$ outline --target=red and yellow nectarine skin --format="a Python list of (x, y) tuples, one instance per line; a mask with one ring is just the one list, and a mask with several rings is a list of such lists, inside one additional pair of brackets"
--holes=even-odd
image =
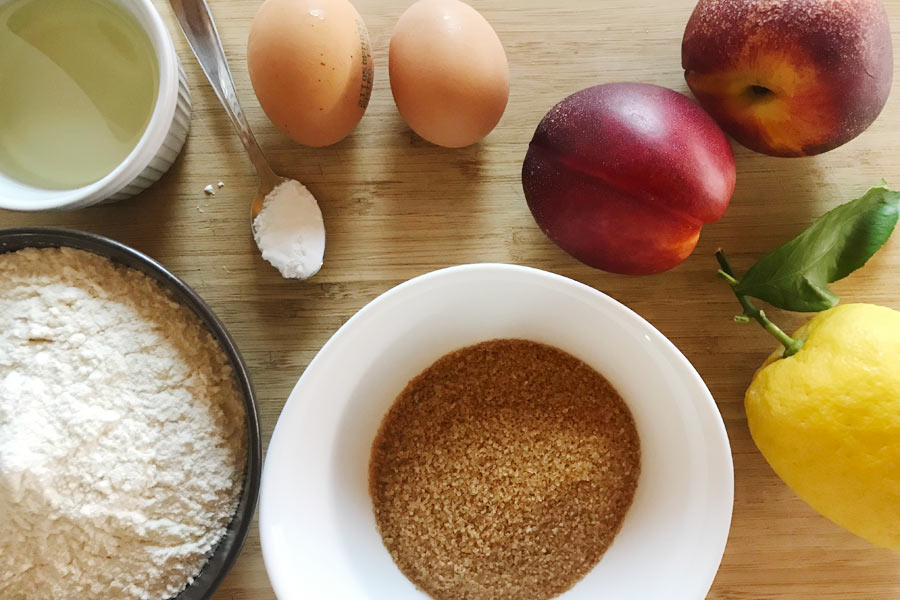
[(536, 222), (552, 240), (575, 258), (593, 267), (622, 274), (649, 274), (664, 271), (681, 263), (696, 247), (702, 223), (716, 221), (724, 214), (734, 189), (736, 175), (732, 151), (722, 131), (702, 109), (682, 94), (659, 86), (637, 83), (613, 83), (588, 88), (569, 96), (549, 111), (537, 128), (524, 161), (522, 176), (525, 196)]
[(880, 0), (700, 0), (687, 25), (682, 44), (682, 62), (687, 83), (701, 104), (730, 135), (749, 149), (776, 156), (803, 156), (826, 152), (856, 137), (876, 119), (887, 99), (891, 84), (893, 67), (891, 38), (886, 14)]

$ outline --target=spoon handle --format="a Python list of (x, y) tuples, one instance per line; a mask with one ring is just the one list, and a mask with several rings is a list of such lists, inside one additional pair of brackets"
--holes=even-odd
[(217, 96), (228, 114), (264, 185), (269, 184), (273, 185), (280, 179), (272, 170), (259, 147), (245, 116), (239, 102), (220, 38), (208, 6), (205, 0), (169, 0), (177, 19), (188, 42)]

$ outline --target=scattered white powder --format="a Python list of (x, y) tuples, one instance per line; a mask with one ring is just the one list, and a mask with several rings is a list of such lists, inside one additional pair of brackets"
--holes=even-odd
[(279, 185), (265, 197), (262, 210), (253, 221), (254, 236), (263, 258), (279, 270), (283, 277), (306, 279), (316, 274), (322, 266), (325, 247), (325, 231), (322, 215), (316, 199), (299, 181), (287, 180)]
[(0, 598), (7, 600), (162, 600), (174, 596), (197, 575), (233, 517), (242, 486), (246, 449), (243, 405), (225, 355), (195, 315), (174, 301), (149, 277), (90, 253), (71, 249), (30, 249), (0, 255)]

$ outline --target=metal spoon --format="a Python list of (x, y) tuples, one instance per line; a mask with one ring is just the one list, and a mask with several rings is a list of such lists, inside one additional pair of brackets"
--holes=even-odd
[[(246, 119), (239, 102), (220, 38), (206, 0), (170, 0), (170, 4), (188, 42), (217, 96), (231, 120), (258, 174), (259, 182), (257, 192), (251, 203), (251, 228), (262, 210), (266, 196), (282, 183), (293, 181), (274, 173), (259, 146)], [(319, 216), (318, 225), (312, 235), (320, 235), (324, 240), (325, 232)], [(305, 276), (313, 276), (314, 272)]]

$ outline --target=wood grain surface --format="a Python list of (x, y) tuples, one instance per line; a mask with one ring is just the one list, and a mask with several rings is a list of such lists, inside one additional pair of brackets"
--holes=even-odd
[[(0, 226), (59, 225), (105, 234), (153, 256), (194, 287), (226, 323), (249, 363), (259, 394), (262, 424), (266, 441), (295, 381), (324, 342), (363, 305), (400, 282), (432, 270), (461, 263), (494, 261), (529, 265), (562, 274), (604, 291), (644, 316), (674, 342), (697, 368), (716, 398), (733, 446), (736, 488), (733, 526), (721, 568), (708, 597), (715, 600), (774, 599), (900, 599), (900, 555), (873, 547), (821, 517), (796, 497), (771, 471), (749, 437), (741, 396), (754, 371), (773, 348), (773, 342), (759, 327), (731, 322), (739, 306), (725, 285), (715, 277), (714, 249), (724, 247), (740, 271), (761, 254), (797, 234), (824, 210), (857, 196), (882, 178), (900, 186), (900, 94), (895, 91), (878, 121), (859, 138), (823, 156), (800, 159), (771, 159), (734, 145), (738, 168), (737, 189), (728, 212), (719, 223), (704, 227), (698, 248), (684, 264), (664, 274), (640, 278), (611, 275), (582, 266), (553, 245), (537, 228), (525, 204), (520, 181), (521, 163), (533, 130), (545, 111), (569, 93), (594, 84), (624, 80), (653, 82), (687, 93), (680, 65), (680, 40), (694, 0), (471, 0), (497, 30), (510, 59), (512, 89), (508, 108), (498, 128), (482, 144), (459, 150), (438, 149), (409, 132), (392, 103), (387, 74), (387, 51), (391, 29), (409, 0), (359, 0), (355, 3), (370, 30), (377, 74), (371, 104), (358, 129), (340, 144), (322, 150), (299, 147), (277, 131), (262, 113), (251, 89), (245, 63), (246, 39), (259, 0), (210, 0), (244, 107), (276, 170), (305, 182), (320, 200), (328, 231), (326, 262), (320, 274), (308, 282), (286, 281), (260, 258), (249, 230), (249, 205), (256, 179), (230, 124), (189, 51), (164, 1), (157, 4), (174, 37), (192, 88), (194, 107), (191, 131), (182, 156), (157, 185), (133, 200), (66, 213), (24, 214), (0, 212)], [(900, 309), (900, 236), (896, 236), (866, 267), (836, 286), (843, 300), (874, 302)], [(268, 600), (274, 598), (263, 565), (255, 527), (238, 563), (215, 596), (215, 600)], [(900, 0), (886, 1), (894, 32), (900, 32)], [(806, 317), (771, 311), (789, 331)], [(203, 188), (222, 179), (226, 186), (213, 197), (205, 196)]]

